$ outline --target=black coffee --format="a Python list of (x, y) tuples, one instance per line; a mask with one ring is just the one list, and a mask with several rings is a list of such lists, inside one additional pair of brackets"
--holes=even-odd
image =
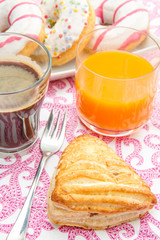
[[(8, 149), (12, 149), (16, 148), (21, 149), (22, 146), (29, 145), (31, 141), (32, 143), (37, 137), (38, 123), (40, 107), (41, 107), (43, 100), (45, 91), (45, 87), (43, 86), (47, 84), (47, 78), (43, 84), (44, 85), (40, 84), (39, 88), (34, 87), (24, 91), (18, 92), (20, 90), (30, 86), (40, 79), (42, 75), (42, 73), (34, 68), (32, 66), (22, 62), (10, 62), (0, 62), (0, 150), (5, 148)], [(17, 91), (17, 93), (11, 94), (10, 91)]]

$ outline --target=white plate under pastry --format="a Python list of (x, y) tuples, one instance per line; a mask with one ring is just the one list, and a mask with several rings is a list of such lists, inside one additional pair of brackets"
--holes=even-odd
[[(75, 59), (73, 59), (73, 60), (61, 66), (57, 66), (53, 67), (52, 68), (50, 79), (50, 81), (52, 81), (65, 78), (69, 77), (73, 77), (75, 74)], [(139, 47), (140, 48), (144, 50), (145, 49), (152, 48), (153, 46), (153, 40), (152, 42), (149, 38), (145, 38), (147, 39), (143, 41)], [(159, 38), (152, 34), (149, 35), (160, 45), (160, 38)], [(138, 50), (138, 46), (136, 50), (137, 52)]]

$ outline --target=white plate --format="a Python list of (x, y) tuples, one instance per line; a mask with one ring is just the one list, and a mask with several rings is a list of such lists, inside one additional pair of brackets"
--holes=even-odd
[[(65, 78), (74, 76), (75, 72), (75, 59), (71, 60), (73, 61), (68, 62), (68, 63), (61, 66), (52, 67), (52, 69), (51, 74), (50, 81), (52, 81)], [(152, 47), (152, 41), (148, 40), (150, 39), (148, 37), (147, 39), (143, 41), (143, 42), (139, 47), (142, 47), (143, 44), (143, 49), (147, 49)], [(152, 38), (156, 40), (156, 41), (160, 46), (160, 39), (152, 34), (149, 34), (153, 37)], [(137, 48), (136, 50), (138, 50), (138, 47)]]
[(61, 66), (52, 67), (51, 75), (50, 79), (51, 81), (60, 79), (68, 77), (74, 76), (75, 72), (75, 59)]

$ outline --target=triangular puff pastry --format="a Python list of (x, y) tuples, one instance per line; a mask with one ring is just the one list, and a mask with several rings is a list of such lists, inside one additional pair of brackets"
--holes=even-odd
[(72, 141), (63, 152), (58, 165), (57, 170), (51, 181), (48, 193), (48, 215), (50, 220), (56, 224), (78, 226), (86, 228), (101, 229), (114, 226), (124, 222), (137, 219), (143, 215), (156, 204), (156, 197), (151, 191), (149, 187), (136, 172), (121, 159), (112, 149), (108, 147), (106, 143), (98, 138), (88, 135), (81, 135)]

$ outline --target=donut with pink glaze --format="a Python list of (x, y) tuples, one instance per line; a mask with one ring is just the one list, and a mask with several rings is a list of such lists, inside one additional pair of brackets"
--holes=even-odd
[[(44, 24), (41, 10), (38, 4), (34, 3), (36, 2), (32, 0), (1, 0), (0, 3), (0, 32), (8, 32), (24, 34), (36, 39), (42, 42), (44, 38)], [(29, 55), (34, 51), (35, 47), (32, 42), (32, 44), (28, 44), (27, 42), (18, 41), (18, 44), (15, 44), (17, 40), (16, 37), (11, 39), (12, 38), (8, 38), (4, 37), (4, 41), (0, 42), (1, 54), (3, 49), (7, 54), (7, 51), (11, 51), (14, 53), (18, 53), (22, 51), (24, 52), (25, 50), (25, 54)]]
[[(148, 12), (145, 8), (139, 1), (135, 0), (102, 0), (100, 1), (94, 1), (93, 3), (95, 8), (96, 18), (96, 22), (95, 29), (103, 28), (100, 34), (95, 32), (92, 37), (88, 45), (89, 48), (96, 51), (96, 49), (107, 50), (106, 47), (107, 46), (109, 51), (112, 47), (123, 50), (133, 48), (137, 45), (144, 40), (144, 33), (148, 33), (149, 29), (149, 16)], [(138, 30), (143, 33), (136, 34), (131, 31), (129, 32), (126, 28), (122, 29), (123, 28), (115, 29), (111, 27), (117, 26), (133, 28)], [(106, 25), (112, 26), (107, 30), (102, 27)]]

